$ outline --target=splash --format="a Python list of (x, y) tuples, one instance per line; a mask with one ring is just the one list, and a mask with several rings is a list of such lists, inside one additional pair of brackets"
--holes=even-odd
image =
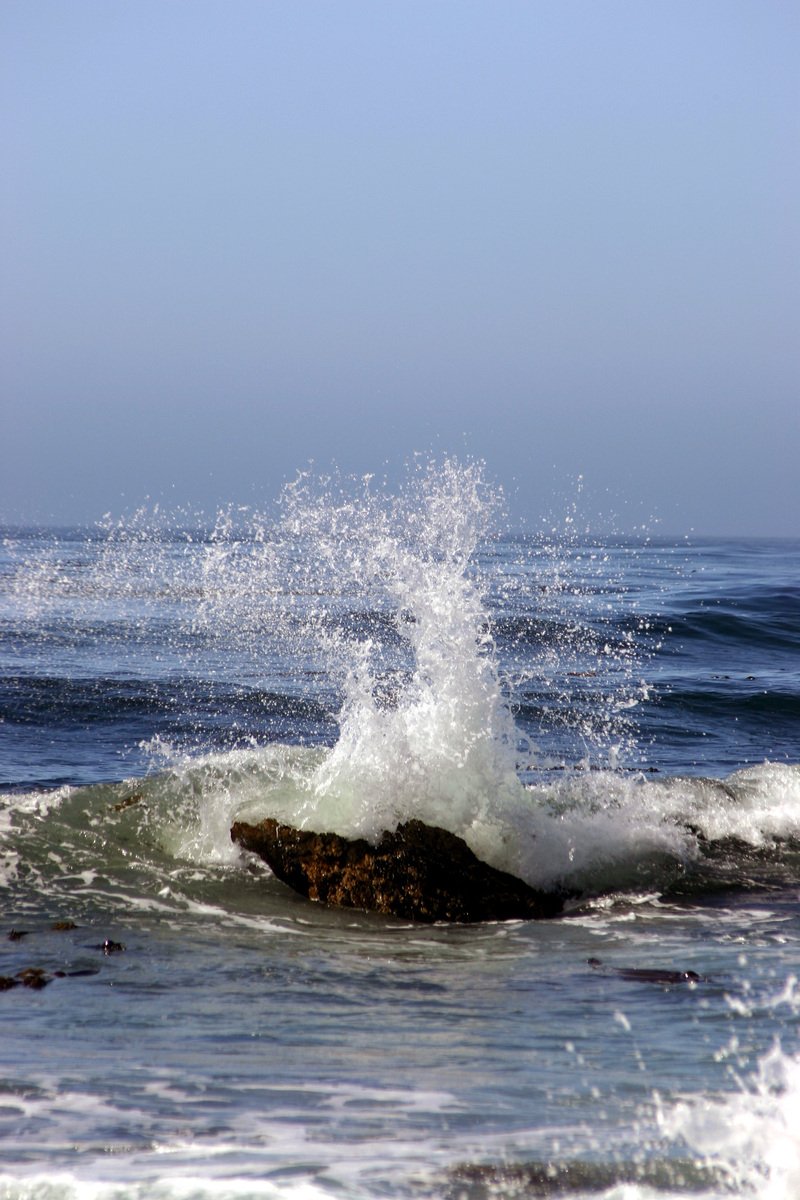
[[(500, 691), (494, 648), (482, 598), (483, 581), (473, 560), (499, 498), (488, 490), (477, 466), (460, 467), (449, 460), (438, 471), (427, 467), (396, 499), (365, 492), (357, 505), (322, 500), (303, 489), (292, 493), (287, 513), (290, 530), (315, 530), (315, 549), (340, 594), (368, 596), (384, 636), (376, 639), (368, 629), (356, 641), (340, 622), (326, 623), (324, 642), (328, 660), (339, 674), (343, 698), (338, 742), (311, 779), (311, 810), (322, 801), (343, 831), (373, 836), (410, 815), (463, 830), (485, 822), (502, 797), (519, 797), (520, 788), (515, 769), (516, 730)], [(387, 658), (385, 630), (389, 629), (394, 650)]]
[[(230, 784), (237, 771), (207, 763), (200, 831), (191, 846), (205, 857), (234, 820), (272, 816), (300, 826), (374, 838), (412, 816), (447, 828), (465, 839), (478, 856), (539, 886), (565, 887), (592, 893), (667, 887), (703, 858), (698, 839), (742, 835), (742, 821), (729, 816), (732, 787), (685, 780), (658, 782), (614, 769), (634, 742), (643, 623), (635, 614), (615, 637), (608, 626), (626, 600), (601, 546), (577, 533), (572, 515), (560, 540), (551, 529), (547, 541), (491, 540), (503, 497), (486, 482), (481, 466), (450, 461), (418, 465), (398, 492), (377, 486), (371, 477), (358, 481), (302, 475), (283, 493), (278, 520), (222, 513), (204, 551), (198, 629), (267, 668), (272, 654), (295, 668), (298, 694), (311, 685), (336, 713), (336, 736), (327, 748), (264, 749), (256, 756), (256, 790)], [(544, 772), (538, 746), (514, 722), (528, 688), (544, 693), (563, 721), (572, 720), (581, 749), (580, 771)], [(757, 802), (753, 815), (756, 832), (771, 815)], [(591, 691), (578, 693), (587, 676)]]
[(43, 546), (38, 570), (12, 580), (9, 596), (34, 629), (40, 617), (42, 664), (54, 631), (75, 662), (69, 693), (94, 714), (115, 699), (121, 712), (140, 704), (139, 727), (156, 729), (138, 744), (152, 776), (152, 818), (159, 845), (178, 860), (225, 865), (237, 859), (228, 834), (232, 822), (271, 816), (306, 828), (374, 838), (413, 816), (464, 837), (479, 857), (534, 884), (598, 895), (730, 882), (783, 880), (797, 858), (800, 767), (763, 764), (720, 781), (654, 777), (619, 765), (637, 766), (636, 705), (648, 688), (641, 678), (650, 622), (618, 575), (623, 566), (635, 582), (635, 564), (578, 529), (574, 512), (543, 539), (496, 535), (504, 501), (479, 464), (448, 461), (414, 464), (399, 490), (365, 479), (301, 475), (285, 489), (275, 512), (226, 509), (205, 529), (198, 515), (146, 513), (105, 523), (91, 539)]
[(725, 1181), (727, 1193), (751, 1197), (755, 1200), (785, 1200), (800, 1193), (800, 1058), (785, 1053), (778, 1042), (760, 1059), (756, 1071), (749, 1077), (738, 1080), (738, 1089), (728, 1096), (680, 1102), (672, 1108), (662, 1108), (659, 1113), (659, 1123), (663, 1132), (673, 1140), (685, 1143), (695, 1157), (709, 1166)]
[[(270, 812), (299, 825), (372, 838), (412, 815), (468, 836), (495, 859), (503, 849), (488, 843), (509, 837), (508, 813), (526, 807), (526, 794), (518, 776), (519, 738), (503, 692), (484, 595), (488, 580), (477, 561), (503, 499), (486, 483), (481, 466), (447, 460), (440, 464), (416, 464), (397, 493), (377, 486), (371, 476), (357, 481), (301, 475), (283, 492), (277, 521), (241, 511), (221, 513), (203, 551), (199, 575), (201, 600), (193, 615), (193, 631), (228, 654), (232, 645), (252, 672), (282, 670), (282, 688), (308, 698), (309, 688), (336, 714), (336, 738), (324, 754), (309, 751), (280, 756), (285, 768), (275, 779), (273, 751), (266, 751), (273, 783), (264, 801)], [(216, 826), (235, 811), (228, 794), (202, 820)]]
[[(240, 785), (238, 768), (207, 752), (225, 748), (261, 765), (264, 815), (278, 815), (295, 824), (373, 838), (411, 816), (449, 828), (488, 861), (536, 880), (574, 875), (576, 852), (564, 803), (530, 784), (541, 782), (541, 768), (569, 767), (572, 745), (582, 768), (618, 767), (636, 742), (633, 712), (645, 686), (637, 676), (642, 639), (639, 624), (613, 625), (623, 603), (606, 551), (577, 532), (576, 509), (544, 538), (495, 537), (504, 501), (479, 464), (449, 460), (413, 463), (398, 490), (374, 481), (301, 474), (287, 487), (272, 514), (232, 508), (219, 513), (209, 529), (201, 514), (139, 511), (121, 520), (106, 518), (89, 543), (76, 540), (70, 562), (43, 555), (41, 569), (11, 587), (19, 611), (55, 619), (76, 644), (76, 664), (89, 675), (87, 703), (96, 685), (140, 672), (155, 703), (169, 706), (181, 731), (176, 737), (167, 723), (139, 745), (156, 772), (172, 772), (175, 819), (191, 830), (179, 845), (205, 859), (231, 854), (224, 840), (230, 818), (253, 810), (253, 789)], [(235, 712), (279, 710), (273, 735), (238, 734)], [(619, 804), (590, 797), (584, 814), (599, 828), (620, 832)], [(664, 834), (648, 823), (655, 855), (663, 852)], [(559, 747), (558, 757), (538, 746), (537, 730)], [(203, 717), (193, 737), (192, 715)], [(620, 844), (637, 843), (632, 831)]]

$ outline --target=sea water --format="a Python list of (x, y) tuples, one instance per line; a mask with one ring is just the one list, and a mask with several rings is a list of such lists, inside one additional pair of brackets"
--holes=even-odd
[[(784, 1198), (800, 1196), (800, 579), (800, 541), (677, 539), (590, 535), (574, 510), (532, 534), (506, 529), (500, 498), (477, 465), (449, 461), (412, 467), (402, 487), (299, 476), (271, 512), (132, 513), (85, 530), (5, 529), (0, 554), (0, 977), (39, 967), (49, 984), (0, 990), (0, 1197), (443, 1197), (562, 1196), (633, 1200), (678, 1196)], [(575, 897), (559, 920), (428, 927), (352, 911), (323, 909), (292, 893), (229, 839), (232, 820), (268, 817), (370, 839), (411, 816), (452, 829), (486, 862)]]

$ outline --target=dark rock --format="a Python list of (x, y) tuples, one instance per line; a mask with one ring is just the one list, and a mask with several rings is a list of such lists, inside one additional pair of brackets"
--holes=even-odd
[(51, 981), (51, 977), (47, 976), (41, 968), (26, 968), (16, 973), (13, 977), (5, 976), (0, 976), (0, 991), (4, 991), (21, 986), (36, 990), (43, 988)]
[(30, 931), (12, 929), (8, 934), (8, 940), (13, 941), (19, 941), (28, 936), (29, 936)]
[(26, 968), (17, 973), (15, 977), (23, 986), (36, 990), (44, 988), (51, 980), (41, 968)]
[(107, 956), (116, 953), (120, 953), (125, 951), (126, 947), (123, 943), (117, 942), (107, 938), (102, 943), (87, 945), (86, 949), (101, 951)]
[(236, 822), (231, 829), (231, 839), (261, 857), (278, 878), (309, 899), (334, 907), (349, 907), (424, 922), (467, 922), (553, 917), (562, 911), (563, 898), (555, 894), (537, 891), (513, 876), (481, 862), (459, 836), (414, 819), (398, 826), (396, 832), (384, 832), (376, 846), (363, 839), (348, 839), (335, 834), (303, 831), (268, 818), (257, 825)]
[(61, 920), (53, 923), (51, 927), (52, 931), (71, 931), (76, 929), (79, 927), (71, 920)]
[(704, 1194), (713, 1189), (715, 1195), (723, 1184), (721, 1173), (712, 1166), (685, 1159), (609, 1163), (571, 1160), (496, 1165), (484, 1164), (464, 1164), (451, 1168), (443, 1184), (444, 1200), (494, 1200), (498, 1197), (515, 1197), (519, 1200), (538, 1200), (544, 1198), (559, 1200), (578, 1194), (582, 1196), (605, 1194), (612, 1188), (617, 1195), (621, 1185), (633, 1185), (638, 1195), (644, 1186), (649, 1196), (653, 1192)]
[[(651, 983), (669, 984), (707, 982), (705, 977), (692, 970), (680, 971), (656, 968), (611, 967), (606, 969), (619, 978), (630, 981), (639, 981)], [(589, 958), (587, 963), (595, 969), (604, 968), (601, 960), (594, 958)]]
[(96, 947), (102, 950), (105, 955), (116, 953), (124, 952), (126, 948), (124, 944), (109, 939), (105, 939), (101, 946)]

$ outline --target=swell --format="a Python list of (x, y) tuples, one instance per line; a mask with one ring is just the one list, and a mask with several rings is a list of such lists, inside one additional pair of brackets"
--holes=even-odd
[(695, 718), (728, 719), (742, 718), (751, 721), (769, 724), (774, 721), (785, 722), (800, 721), (800, 693), (794, 690), (772, 686), (768, 689), (758, 686), (758, 681), (754, 679), (751, 687), (747, 681), (731, 679), (722, 687), (710, 684), (694, 688), (678, 687), (662, 690), (657, 704), (667, 714), (683, 712)]
[(241, 745), (270, 742), (331, 744), (339, 728), (332, 714), (336, 697), (317, 693), (316, 698), (292, 692), (191, 677), (168, 681), (110, 677), (66, 678), (57, 675), (15, 676), (0, 679), (0, 791), (113, 781), (130, 771), (146, 772), (167, 745), (174, 751), (220, 750)]
[(330, 713), (321, 703), (306, 697), (231, 684), (188, 678), (173, 682), (143, 680), (136, 678), (69, 678), (37, 675), (33, 676), (8, 676), (0, 681), (0, 720), (22, 724), (40, 721), (81, 724), (87, 720), (99, 723), (116, 720), (127, 715), (185, 714), (187, 705), (210, 718), (245, 715), (253, 716), (276, 715), (326, 723)]
[(687, 609), (674, 600), (669, 613), (592, 613), (590, 606), (572, 615), (567, 611), (551, 614), (545, 610), (534, 614), (503, 613), (492, 617), (490, 628), (499, 645), (508, 646), (574, 648), (587, 654), (609, 643), (614, 652), (629, 646), (631, 636), (640, 637), (646, 633), (648, 642), (664, 649), (667, 655), (689, 653), (703, 660), (723, 649), (728, 653), (740, 651), (754, 660), (764, 651), (783, 656), (786, 652), (800, 652), (800, 594), (786, 590), (765, 595), (751, 595), (740, 601), (712, 596), (696, 602)]
[(741, 608), (723, 599), (710, 600), (707, 607), (696, 607), (676, 618), (673, 624), (676, 641), (697, 642), (712, 644), (740, 645), (752, 654), (761, 648), (782, 651), (800, 649), (800, 599), (774, 596), (768, 600), (762, 597), (758, 604), (751, 600)]
[[(266, 875), (232, 845), (229, 831), (234, 820), (257, 821), (267, 816), (319, 831), (336, 830), (336, 810), (313, 790), (314, 779), (330, 750), (277, 745), (260, 750), (207, 755), (155, 775), (122, 783), (8, 797), (0, 801), (0, 864), (5, 861), (9, 913), (51, 898), (56, 916), (94, 908), (123, 912), (132, 906), (155, 911), (212, 904), (230, 913), (283, 911), (282, 903), (296, 904), (273, 880), (261, 896)], [(800, 768), (772, 763), (734, 773), (725, 780), (625, 777), (609, 772), (567, 773), (561, 778), (522, 789), (504, 813), (494, 809), (485, 822), (452, 829), (483, 859), (544, 889), (566, 889), (583, 898), (641, 895), (698, 899), (719, 891), (795, 888), (800, 880)]]

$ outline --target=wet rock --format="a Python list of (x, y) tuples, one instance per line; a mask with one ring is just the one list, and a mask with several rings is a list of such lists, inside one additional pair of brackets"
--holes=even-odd
[(29, 967), (17, 972), (13, 977), (5, 976), (0, 976), (0, 992), (20, 986), (39, 991), (52, 981), (42, 968)]
[(630, 981), (639, 981), (651, 983), (670, 984), (707, 982), (706, 978), (692, 970), (679, 971), (659, 968), (610, 967), (604, 968), (602, 961), (596, 958), (589, 958), (587, 963), (595, 969), (603, 969), (619, 978)]
[(121, 812), (140, 803), (144, 798), (142, 793), (132, 793), (118, 803), (110, 807), (110, 811)]
[(37, 990), (44, 988), (51, 980), (41, 968), (26, 968), (16, 974), (15, 978), (25, 987)]
[(105, 955), (124, 952), (126, 948), (124, 944), (106, 938), (103, 943), (95, 948), (102, 950)]
[(77, 924), (70, 920), (61, 920), (53, 923), (51, 929), (59, 932), (76, 930), (78, 928)]
[(28, 936), (29, 936), (30, 931), (12, 929), (8, 934), (8, 940), (13, 941), (19, 941)]
[(84, 948), (100, 951), (107, 956), (112, 954), (124, 952), (127, 948), (123, 943), (114, 941), (107, 938), (101, 943), (88, 945)]
[(231, 829), (231, 840), (260, 856), (278, 878), (305, 897), (329, 906), (360, 909), (423, 922), (469, 922), (552, 917), (561, 912), (564, 898), (551, 893), (539, 892), (513, 876), (481, 862), (459, 836), (414, 819), (398, 826), (396, 832), (385, 831), (376, 845), (362, 839), (348, 839), (335, 834), (303, 831), (268, 818), (257, 825), (236, 822)]
[(712, 1167), (685, 1159), (676, 1159), (667, 1161), (619, 1162), (554, 1161), (496, 1165), (484, 1164), (461, 1164), (451, 1169), (443, 1183), (444, 1200), (494, 1200), (498, 1197), (515, 1197), (519, 1200), (538, 1200), (544, 1198), (563, 1200), (571, 1196), (606, 1195), (612, 1188), (616, 1196), (627, 1184), (639, 1194), (644, 1187), (649, 1195), (653, 1192), (686, 1193), (695, 1194), (715, 1190), (723, 1184), (722, 1175)]

